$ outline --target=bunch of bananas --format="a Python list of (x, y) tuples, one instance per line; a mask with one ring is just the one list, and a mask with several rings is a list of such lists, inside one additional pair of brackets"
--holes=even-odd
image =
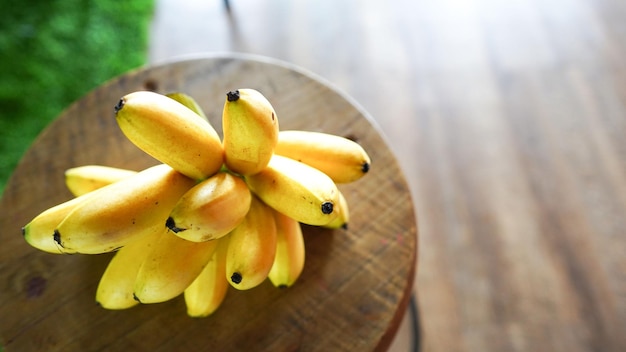
[(95, 299), (105, 309), (126, 309), (141, 303), (159, 303), (184, 295), (188, 314), (193, 317), (209, 316), (221, 305), (229, 286), (242, 290), (252, 289), (268, 278), (277, 287), (293, 286), (304, 266), (305, 252), (301, 223), (335, 229), (347, 226), (349, 219), (348, 203), (336, 184), (352, 182), (362, 177), (370, 169), (370, 158), (360, 145), (348, 139), (330, 134), (297, 130), (280, 131), (276, 112), (266, 97), (253, 88), (227, 92), (222, 115), (223, 134), (221, 139), (193, 98), (183, 93), (165, 95), (139, 90), (122, 97), (114, 109), (119, 127), (128, 139), (161, 163), (138, 172), (100, 165), (79, 166), (65, 171), (65, 184), (76, 197), (44, 211), (22, 228), (27, 243), (44, 252), (96, 254), (116, 251), (100, 280)]

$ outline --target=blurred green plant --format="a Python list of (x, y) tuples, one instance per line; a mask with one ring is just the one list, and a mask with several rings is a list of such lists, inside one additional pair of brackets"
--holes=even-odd
[(103, 82), (129, 70), (143, 65), (147, 62), (148, 32), (154, 9), (154, 0), (128, 0), (124, 1), (106, 0), (93, 1), (71, 0), (39, 0), (24, 2), (8, 0), (0, 0), (1, 15), (0, 28), (0, 195), (4, 190), (6, 182), (21, 157), (39, 133), (67, 106)]

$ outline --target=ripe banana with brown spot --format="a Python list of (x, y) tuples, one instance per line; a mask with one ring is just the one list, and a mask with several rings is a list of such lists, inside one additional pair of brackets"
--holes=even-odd
[(100, 165), (85, 165), (67, 169), (65, 172), (65, 183), (69, 191), (75, 196), (79, 196), (129, 177), (137, 173), (136, 171), (113, 167)]
[(227, 234), (237, 226), (244, 218), (249, 210), (251, 199), (251, 194), (245, 182), (239, 177), (226, 172), (219, 172), (199, 183), (183, 195), (171, 212), (165, 225), (178, 236), (187, 240), (198, 242), (217, 239)]
[(127, 138), (137, 146), (148, 154), (185, 175), (196, 180), (202, 180), (216, 173), (223, 164), (223, 149), (219, 136), (213, 127), (204, 119), (195, 112), (175, 100), (154, 92), (140, 91), (123, 96), (115, 107), (116, 119), (120, 128)]
[(234, 172), (244, 175), (254, 174), (262, 170), (269, 162), (278, 139), (279, 126), (277, 115), (269, 101), (258, 91), (252, 89), (241, 89), (228, 92), (224, 106), (222, 118), (223, 142), (226, 166)]
[(225, 298), (229, 287), (229, 284), (225, 274), (226, 270), (226, 256), (228, 247), (229, 235), (216, 240), (219, 242), (210, 260), (198, 276), (184, 291), (184, 297), (187, 309), (187, 314), (192, 317), (205, 317), (214, 313), (219, 307)]
[(275, 257), (273, 264), (268, 276), (273, 285), (280, 288), (292, 286), (300, 276), (303, 270), (305, 261), (305, 247), (303, 235), (300, 223), (289, 217), (279, 212), (274, 210), (274, 218), (276, 223), (277, 241), (277, 245)]
[(163, 163), (146, 169), (130, 177), (96, 190), (88, 194), (86, 200), (80, 203), (68, 213), (51, 235), (62, 250), (88, 254), (95, 254), (113, 251), (129, 243), (143, 234), (162, 231), (171, 210), (182, 195), (194, 185), (195, 181), (183, 175)]
[(157, 303), (167, 301), (180, 295), (197, 278), (209, 261), (218, 245), (219, 241), (194, 242), (183, 239), (167, 231), (155, 244), (144, 260), (138, 271), (134, 287), (134, 297), (141, 303)]
[(256, 174), (245, 177), (246, 182), (250, 188), (263, 202), (282, 213), (300, 222), (311, 225), (325, 225), (336, 219), (337, 213), (334, 209), (339, 201), (339, 191), (335, 183), (324, 173), (308, 165), (280, 155), (274, 155), (266, 168)]
[(246, 290), (258, 286), (267, 278), (273, 264), (277, 242), (276, 226), (271, 209), (256, 197), (252, 197), (250, 209), (243, 222), (231, 232), (228, 246), (226, 264), (226, 276), (232, 286), (240, 290)]
[(325, 173), (336, 183), (348, 183), (358, 180), (370, 170), (371, 162), (370, 158), (361, 145), (349, 139), (336, 135), (319, 132), (292, 130), (280, 131), (277, 144), (274, 150), (276, 154), (282, 155), (302, 162), (318, 169)]
[(131, 242), (117, 251), (110, 261), (100, 279), (96, 292), (96, 302), (105, 309), (118, 310), (132, 307), (140, 303), (133, 297), (134, 287), (139, 269), (151, 249), (158, 240), (160, 236), (165, 235), (167, 230), (163, 228), (161, 233), (152, 233), (141, 237)]

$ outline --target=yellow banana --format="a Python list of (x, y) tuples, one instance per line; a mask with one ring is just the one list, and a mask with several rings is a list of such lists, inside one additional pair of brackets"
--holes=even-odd
[(164, 164), (160, 164), (146, 169), (132, 176), (89, 193), (87, 199), (79, 204), (63, 219), (54, 232), (54, 239), (64, 251), (72, 251), (88, 254), (95, 254), (113, 251), (125, 245), (142, 234), (161, 231), (171, 210), (181, 196), (196, 183), (192, 180)]
[(165, 227), (161, 233), (152, 233), (141, 237), (131, 242), (117, 251), (110, 261), (99, 282), (96, 292), (96, 302), (105, 309), (110, 309), (114, 310), (130, 308), (140, 303), (133, 296), (135, 281), (140, 267), (150, 251), (160, 236), (167, 235)]
[(226, 276), (232, 286), (240, 290), (246, 290), (258, 286), (266, 279), (273, 264), (277, 243), (276, 226), (271, 209), (256, 197), (252, 197), (250, 209), (244, 221), (231, 232), (228, 246), (226, 264)]
[(279, 126), (277, 116), (271, 104), (261, 93), (253, 89), (240, 89), (228, 93), (224, 106), (222, 118), (223, 142), (226, 166), (234, 172), (244, 175), (254, 174), (262, 170), (268, 163), (271, 157), (278, 138)]
[(276, 154), (282, 155), (302, 162), (318, 169), (327, 174), (335, 183), (349, 183), (359, 179), (369, 171), (371, 163), (370, 157), (359, 144), (349, 139), (340, 136), (319, 132), (292, 130), (280, 131), (277, 144), (274, 150)]
[(72, 210), (92, 195), (86, 194), (81, 196), (71, 199), (47, 209), (38, 215), (22, 228), (22, 233), (27, 243), (36, 248), (45, 252), (56, 254), (63, 254), (76, 253), (73, 251), (60, 247), (58, 243), (54, 240), (54, 232), (57, 227)]
[(192, 242), (181, 238), (168, 231), (155, 243), (153, 248), (147, 255), (139, 269), (134, 287), (134, 297), (141, 303), (157, 303), (167, 301), (180, 295), (198, 276), (209, 261), (218, 245), (219, 241)]
[(228, 235), (217, 240), (219, 242), (209, 262), (198, 276), (184, 291), (184, 297), (187, 309), (187, 314), (192, 317), (205, 317), (214, 313), (224, 300), (228, 290), (229, 284), (225, 276), (226, 268), (226, 259), (229, 237)]
[(193, 97), (181, 92), (171, 92), (173, 93), (166, 94), (166, 96), (182, 104), (193, 111), (200, 116), (205, 120), (208, 121), (208, 119), (202, 109)]
[(275, 257), (273, 264), (268, 276), (273, 285), (277, 287), (289, 287), (293, 285), (303, 271), (305, 259), (305, 248), (303, 235), (300, 223), (289, 217), (277, 211), (273, 211), (276, 224), (277, 238), (277, 245)]
[(104, 186), (135, 174), (135, 171), (114, 168), (110, 167), (95, 165), (87, 165), (69, 169), (65, 172), (67, 188), (77, 197), (45, 210), (37, 216), (22, 229), (25, 240), (32, 246), (38, 249), (49, 253), (60, 254), (76, 253), (75, 251), (61, 248), (58, 243), (54, 240), (54, 231), (65, 217), (77, 206), (87, 198), (87, 193)]
[(100, 165), (85, 165), (68, 169), (65, 172), (65, 182), (68, 189), (73, 195), (78, 196), (88, 193), (102, 187), (118, 181), (138, 173), (135, 171)]
[(333, 210), (339, 199), (339, 191), (335, 183), (324, 173), (308, 165), (283, 156), (274, 155), (265, 169), (256, 174), (245, 177), (246, 182), (252, 192), (267, 204), (280, 212), (300, 222), (311, 225), (324, 225), (330, 223), (338, 214)]
[(327, 224), (322, 226), (331, 229), (338, 229), (340, 228), (347, 229), (350, 218), (348, 203), (343, 193), (340, 190), (339, 197), (339, 202), (337, 207), (335, 207), (337, 212), (337, 216), (334, 220)]
[(239, 177), (226, 172), (218, 172), (218, 173), (199, 183), (183, 195), (172, 211), (166, 223), (167, 227), (177, 235), (187, 240), (198, 242), (217, 239), (227, 234), (243, 220), (250, 206), (251, 194), (245, 182)]
[(144, 91), (139, 91), (123, 96), (115, 107), (116, 117), (119, 126), (128, 139), (148, 154), (185, 175), (196, 180), (201, 180), (218, 172), (223, 163), (223, 148), (218, 134), (210, 124), (196, 113), (179, 102), (160, 94)]

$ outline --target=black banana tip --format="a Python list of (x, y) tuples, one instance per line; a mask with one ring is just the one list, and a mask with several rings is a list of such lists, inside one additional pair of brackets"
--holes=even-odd
[(167, 221), (166, 219), (166, 224), (165, 224), (168, 229), (175, 233), (177, 233), (187, 230), (183, 228), (178, 228), (175, 223), (174, 219), (172, 217), (168, 217)]
[(367, 173), (370, 169), (370, 164), (366, 162), (362, 165), (362, 171), (363, 173)]
[(124, 106), (125, 104), (125, 99), (123, 98), (122, 97), (114, 107), (114, 111), (116, 115)]
[(242, 279), (242, 275), (240, 273), (236, 272), (231, 275), (231, 281), (236, 284), (237, 284), (241, 283)]
[(227, 95), (227, 99), (229, 102), (233, 102), (239, 100), (240, 96), (240, 94), (239, 90), (233, 90), (235, 91), (230, 91), (225, 95)]
[(333, 203), (329, 201), (322, 203), (321, 208), (322, 213), (325, 214), (331, 214), (333, 211)]
[(63, 248), (63, 245), (61, 239), (61, 235), (59, 231), (55, 229), (53, 234), (53, 238), (54, 242), (56, 242), (59, 246)]

